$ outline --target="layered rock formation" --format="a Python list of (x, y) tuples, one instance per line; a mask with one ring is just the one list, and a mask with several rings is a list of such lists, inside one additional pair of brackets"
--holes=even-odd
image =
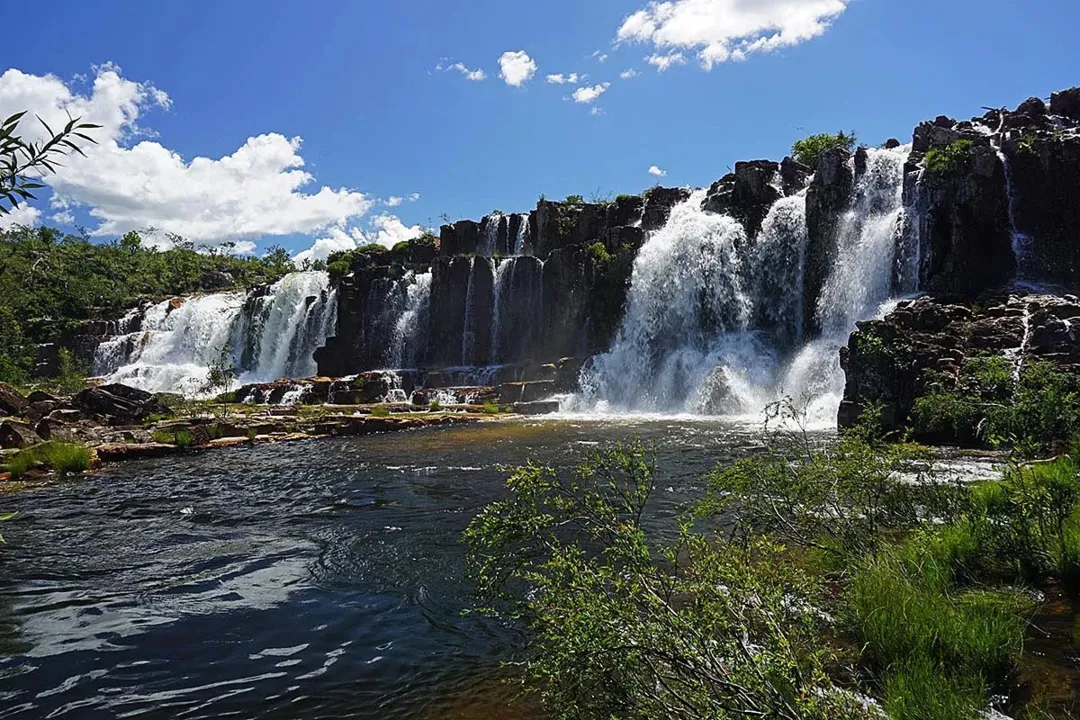
[[(1036, 97), (1023, 102), (1015, 111), (991, 110), (981, 117), (961, 122), (942, 117), (916, 127), (905, 185), (905, 201), (910, 209), (905, 233), (918, 239), (918, 278), (907, 280), (930, 294), (913, 302), (903, 302), (883, 320), (862, 323), (841, 356), (847, 382), (839, 419), (841, 427), (854, 423), (867, 403), (883, 403), (888, 424), (897, 427), (910, 426), (913, 403), (935, 375), (955, 378), (965, 358), (987, 354), (1009, 356), (1018, 364), (1037, 358), (1074, 373), (1080, 360), (1080, 345), (1073, 324), (1080, 312), (1074, 292), (1080, 287), (1080, 88), (1054, 94), (1049, 106)], [(1010, 295), (992, 292), (1001, 288), (1012, 288)]]

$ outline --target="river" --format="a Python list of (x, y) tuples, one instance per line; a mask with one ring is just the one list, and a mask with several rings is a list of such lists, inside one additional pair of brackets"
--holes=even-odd
[(532, 460), (570, 468), (591, 448), (637, 437), (656, 448), (660, 475), (649, 517), (660, 526), (702, 495), (701, 476), (719, 462), (751, 452), (760, 442), (760, 428), (708, 420), (579, 420), (503, 421), (378, 436), (250, 447), (112, 466), (88, 477), (3, 496), (3, 508), (20, 514), (2, 528), (8, 544), (0, 548), (0, 718), (213, 718), (539, 718), (531, 705), (518, 699), (499, 662), (521, 651), (522, 637), (498, 622), (461, 615), (470, 598), (459, 535), (479, 509), (502, 495), (508, 468)]

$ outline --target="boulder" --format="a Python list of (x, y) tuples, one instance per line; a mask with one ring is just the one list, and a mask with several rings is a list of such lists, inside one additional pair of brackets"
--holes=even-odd
[(784, 158), (780, 165), (780, 173), (783, 192), (787, 196), (792, 195), (804, 189), (810, 176), (814, 172), (811, 168), (795, 160), (789, 156)]
[(40, 444), (42, 440), (29, 424), (15, 421), (6, 421), (0, 424), (0, 448), (7, 449), (20, 449)]
[(82, 412), (97, 417), (107, 425), (118, 425), (139, 424), (151, 416), (159, 414), (167, 415), (171, 412), (154, 394), (121, 384), (110, 384), (85, 390), (76, 395), (71, 401), (71, 405)]
[(527, 416), (533, 416), (557, 413), (560, 409), (560, 404), (556, 401), (536, 401), (532, 402), (515, 403), (512, 407), (514, 413)]
[(28, 400), (12, 386), (6, 383), (0, 382), (0, 415), (11, 416), (20, 416), (26, 409), (29, 404)]

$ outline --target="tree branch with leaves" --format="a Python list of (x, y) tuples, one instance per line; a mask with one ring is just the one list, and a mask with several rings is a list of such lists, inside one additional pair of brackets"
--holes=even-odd
[(84, 131), (101, 128), (96, 124), (81, 122), (81, 118), (71, 118), (59, 132), (55, 132), (40, 116), (35, 116), (44, 128), (49, 139), (40, 142), (26, 141), (19, 133), (19, 126), (27, 110), (10, 116), (0, 124), (0, 215), (8, 214), (22, 202), (37, 199), (32, 191), (45, 187), (39, 180), (46, 172), (55, 173), (57, 167), (63, 167), (57, 159), (74, 152), (85, 157), (85, 153), (78, 145), (79, 140), (93, 144), (97, 142)]

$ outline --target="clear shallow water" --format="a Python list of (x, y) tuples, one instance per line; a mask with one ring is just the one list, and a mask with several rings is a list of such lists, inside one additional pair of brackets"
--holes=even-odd
[(570, 467), (595, 445), (637, 437), (657, 447), (661, 476), (651, 515), (658, 528), (701, 494), (700, 476), (720, 461), (750, 452), (760, 443), (758, 427), (689, 420), (586, 421), (570, 420), (500, 422), (381, 436), (253, 447), (111, 467), (93, 477), (2, 497), (4, 509), (21, 511), (3, 530), (9, 544), (0, 549), (0, 718), (97, 717), (188, 718), (538, 718), (535, 709), (517, 702), (498, 663), (520, 649), (521, 637), (494, 622), (460, 615), (468, 600), (459, 535), (476, 512), (503, 493), (506, 469), (530, 459)]

